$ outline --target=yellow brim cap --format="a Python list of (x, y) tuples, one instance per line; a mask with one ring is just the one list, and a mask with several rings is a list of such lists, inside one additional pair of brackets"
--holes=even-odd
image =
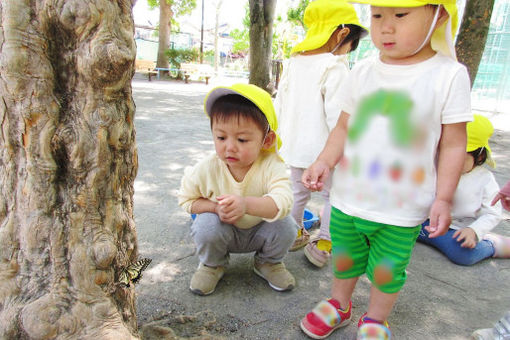
[(492, 123), (485, 117), (478, 114), (473, 115), (474, 120), (467, 123), (466, 127), (467, 135), (467, 140), (466, 151), (469, 152), (476, 150), (484, 146), (487, 150), (487, 158), (486, 163), (490, 166), (494, 168), (495, 167), (495, 163), (491, 156), (492, 154), (491, 149), (489, 145), (489, 140), (493, 133), (494, 129)]
[(214, 88), (209, 92), (204, 100), (204, 111), (209, 117), (212, 107), (216, 100), (223, 96), (233, 94), (242, 96), (249, 100), (258, 107), (265, 116), (269, 124), (271, 130), (275, 133), (277, 142), (278, 151), (282, 143), (280, 137), (276, 133), (278, 126), (276, 115), (271, 97), (268, 92), (255, 85), (251, 84), (238, 83), (230, 86), (219, 86)]
[(345, 0), (315, 0), (310, 3), (305, 10), (304, 17), (304, 24), (308, 29), (304, 40), (299, 43), (291, 49), (291, 54), (299, 52), (314, 50), (323, 46), (328, 41), (335, 30), (343, 24), (350, 24), (359, 26), (367, 33), (368, 29), (361, 25), (354, 7)]

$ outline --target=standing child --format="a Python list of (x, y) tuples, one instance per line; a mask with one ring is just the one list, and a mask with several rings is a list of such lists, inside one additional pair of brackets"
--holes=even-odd
[(329, 200), (330, 181), (322, 192), (324, 203), (318, 238), (309, 243), (309, 235), (303, 227), (303, 217), (304, 209), (311, 197), (311, 192), (301, 183), (301, 177), (305, 169), (312, 164), (324, 146), (330, 131), (335, 125), (341, 110), (339, 104), (339, 89), (349, 70), (347, 54), (357, 48), (359, 41), (368, 32), (360, 24), (353, 6), (342, 0), (317, 0), (310, 3), (305, 10), (304, 22), (308, 29), (305, 39), (292, 49), (292, 56), (286, 64), (275, 102), (279, 125), (279, 133), (283, 142), (281, 152), (282, 157), (290, 167), (294, 201), (291, 215), (301, 227), (296, 240), (290, 251), (306, 246), (304, 253), (310, 262), (319, 267), (323, 267), (330, 257), (331, 247), (329, 225), (331, 206)]
[(268, 93), (253, 84), (236, 84), (229, 87), (217, 87), (210, 91), (205, 100), (205, 111), (210, 119), (216, 153), (200, 162), (193, 168), (185, 172), (178, 197), (179, 203), (188, 213), (197, 214), (191, 228), (200, 263), (191, 280), (190, 288), (193, 293), (200, 295), (210, 295), (223, 275), (231, 253), (242, 253), (255, 252), (254, 269), (255, 273), (265, 279), (274, 290), (281, 291), (291, 290), (295, 285), (294, 277), (288, 272), (283, 263), (283, 259), (295, 239), (298, 227), (294, 220), (288, 215), (293, 202), (289, 179), (285, 165), (276, 152), (281, 143), (275, 132), (277, 123), (271, 98)]
[(330, 196), (332, 208), (330, 229), (333, 247), (334, 277), (330, 299), (324, 300), (301, 320), (301, 329), (312, 338), (323, 339), (336, 329), (347, 325), (351, 317), (351, 297), (360, 276), (365, 274), (372, 283), (367, 311), (358, 321), (358, 339), (389, 339), (391, 334), (387, 321), (398, 295), (406, 280), (406, 269), (423, 222), (430, 216), (429, 234), (432, 239), (445, 233), (451, 221), (450, 211), (453, 197), (463, 165), (466, 147), (466, 122), (472, 120), (470, 104), (470, 82), (466, 68), (455, 60), (452, 38), (458, 21), (455, 0), (360, 0), (355, 2), (371, 4), (371, 38), (380, 53), (378, 57), (362, 61), (354, 67), (343, 84), (341, 106), (343, 110), (335, 127), (331, 132), (325, 147), (315, 162), (304, 172), (302, 180), (311, 190), (321, 190), (334, 170), (333, 183)]
[(499, 187), (492, 173), (482, 165), (486, 163), (494, 167), (488, 141), (493, 132), (493, 126), (486, 117), (479, 115), (474, 115), (474, 121), (467, 124), (467, 152), (461, 177), (454, 196), (452, 212), (453, 221), (445, 235), (434, 238), (429, 238), (426, 228), (428, 221), (424, 223), (417, 241), (433, 246), (443, 253), (453, 262), (460, 265), (471, 265), (489, 257), (510, 258), (510, 238), (489, 232), (502, 220), (501, 209), (501, 204), (490, 205), (492, 201), (499, 191)]

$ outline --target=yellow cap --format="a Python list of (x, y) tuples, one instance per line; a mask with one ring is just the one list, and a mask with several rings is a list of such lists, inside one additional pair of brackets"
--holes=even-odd
[(219, 86), (212, 89), (206, 96), (204, 103), (204, 111), (209, 116), (210, 111), (215, 101), (221, 97), (226, 95), (233, 94), (240, 95), (249, 100), (258, 107), (265, 116), (269, 124), (270, 128), (276, 135), (277, 144), (276, 145), (278, 150), (281, 146), (281, 139), (276, 132), (278, 125), (276, 115), (271, 97), (268, 92), (255, 85), (251, 84), (238, 83), (230, 86)]
[(305, 10), (304, 17), (304, 23), (308, 29), (304, 40), (298, 44), (291, 50), (291, 54), (294, 53), (313, 50), (321, 47), (327, 42), (337, 27), (343, 24), (353, 24), (359, 26), (366, 31), (369, 31), (360, 24), (357, 14), (353, 6), (344, 0), (316, 0), (309, 3)]
[(487, 158), (486, 163), (490, 166), (494, 168), (496, 163), (492, 159), (491, 154), (491, 150), (489, 146), (489, 140), (493, 133), (494, 129), (492, 123), (485, 117), (481, 115), (475, 114), (473, 122), (467, 122), (467, 144), (466, 151), (469, 152), (473, 151), (484, 146), (487, 150)]
[(417, 7), (424, 6), (428, 4), (435, 5), (442, 5), (449, 15), (449, 19), (434, 31), (431, 40), (432, 48), (436, 51), (456, 59), (456, 55), (454, 45), (453, 43), (458, 23), (458, 13), (456, 4), (456, 0), (349, 0), (347, 1), (362, 4), (367, 4), (379, 7)]

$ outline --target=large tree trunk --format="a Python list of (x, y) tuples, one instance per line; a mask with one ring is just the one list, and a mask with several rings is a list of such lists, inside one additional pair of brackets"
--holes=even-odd
[(133, 0), (1, 0), (0, 5), (0, 262), (0, 339), (130, 339), (137, 335), (134, 288), (121, 288), (116, 282), (120, 269), (138, 258), (137, 241), (133, 215), (133, 184), (137, 169), (137, 161), (133, 121), (135, 108), (131, 93), (131, 80), (136, 52), (132, 14)]
[(250, 29), (249, 70), (250, 71), (249, 82), (258, 86), (267, 90), (271, 79), (272, 41), (274, 16), (276, 4), (276, 0), (249, 0), (250, 16)]
[(492, 13), (494, 4), (494, 0), (467, 0), (462, 21), (456, 43), (456, 52), (459, 61), (467, 66), (471, 81), (471, 85), (473, 85), (484, 50), (487, 37), (489, 30)]
[(171, 6), (167, 0), (160, 0), (159, 3), (160, 10), (159, 27), (159, 39), (157, 59), (156, 67), (165, 68), (169, 68), (169, 62), (168, 58), (164, 52), (170, 48), (171, 28), (171, 23), (172, 13)]

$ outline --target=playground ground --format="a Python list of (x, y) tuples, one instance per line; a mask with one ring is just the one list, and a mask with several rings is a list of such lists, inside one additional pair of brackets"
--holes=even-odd
[[(138, 321), (143, 339), (308, 339), (299, 329), (299, 321), (318, 301), (330, 295), (331, 272), (329, 268), (318, 269), (306, 261), (302, 251), (289, 253), (285, 260), (286, 266), (296, 279), (297, 285), (293, 291), (282, 293), (276, 292), (252, 271), (252, 254), (233, 254), (225, 275), (212, 295), (203, 297), (192, 294), (189, 289), (189, 282), (198, 264), (193, 242), (189, 234), (192, 219), (178, 207), (176, 195), (184, 169), (214, 150), (208, 120), (202, 110), (203, 97), (214, 85), (228, 83), (234, 80), (212, 80), (209, 85), (165, 80), (149, 82), (140, 75), (135, 75), (133, 82), (133, 95), (136, 105), (135, 123), (139, 165), (138, 174), (135, 183), (134, 209), (140, 256), (153, 258), (140, 283), (136, 285)], [(408, 270), (408, 279), (389, 319), (394, 339), (467, 339), (474, 329), (492, 326), (510, 307), (510, 260), (490, 259), (470, 267), (458, 266), (450, 262), (441, 254), (428, 246), (417, 243)], [(510, 179), (510, 112), (490, 117), (496, 129), (490, 144), (497, 164), (494, 174), (500, 186)], [(334, 333), (330, 339), (355, 339), (357, 319), (367, 310), (369, 286), (367, 278), (361, 278), (353, 296), (353, 321), (349, 326)], [(506, 219), (494, 231), (510, 236), (510, 216), (505, 214)], [(318, 195), (314, 195), (309, 207), (314, 212), (321, 210)]]

